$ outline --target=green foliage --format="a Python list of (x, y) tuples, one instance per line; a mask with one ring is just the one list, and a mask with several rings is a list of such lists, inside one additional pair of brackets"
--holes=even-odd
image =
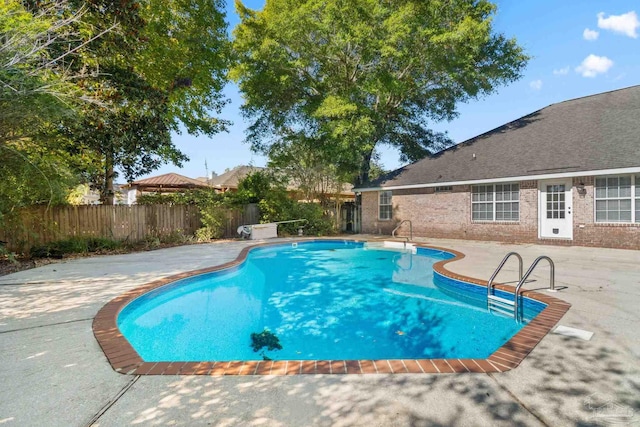
[(212, 189), (196, 189), (183, 192), (178, 192), (170, 194), (151, 193), (142, 195), (137, 198), (137, 204), (146, 205), (161, 204), (184, 205), (197, 205), (200, 211), (203, 227), (197, 230), (195, 236), (198, 241), (206, 241), (219, 238), (223, 236), (227, 217), (227, 211), (236, 207), (237, 203), (236, 198), (230, 194), (221, 194), (217, 193)]
[(0, 259), (5, 258), (11, 263), (14, 264), (18, 264), (18, 262), (16, 257), (16, 253), (12, 252), (11, 252), (5, 247), (3, 243), (0, 243)]
[[(177, 245), (184, 244), (188, 243), (192, 241), (192, 237), (185, 235), (181, 230), (175, 230), (167, 234), (165, 233), (156, 233), (145, 236), (145, 238), (142, 243), (143, 243), (145, 249), (155, 249), (160, 247), (165, 244), (172, 245)], [(138, 245), (134, 244), (133, 246), (134, 248)]]
[(244, 204), (249, 203), (257, 203), (269, 197), (272, 192), (285, 192), (286, 188), (281, 180), (279, 179), (273, 174), (267, 171), (262, 170), (251, 173), (241, 180), (238, 184), (238, 190), (233, 197), (236, 204), (240, 203)]
[(281, 224), (278, 229), (282, 234), (297, 235), (299, 226), (303, 226), (305, 235), (329, 235), (335, 233), (335, 225), (331, 218), (326, 215), (322, 206), (317, 203), (301, 203), (291, 198), (282, 180), (269, 172), (259, 171), (249, 175), (239, 182), (239, 188), (237, 192), (217, 193), (212, 189), (200, 189), (170, 194), (146, 194), (139, 196), (137, 200), (137, 204), (191, 204), (199, 207), (203, 227), (196, 231), (196, 239), (201, 242), (219, 238), (223, 236), (229, 210), (238, 209), (249, 203), (254, 203), (258, 202), (261, 214), (261, 222), (272, 222), (302, 219), (307, 219), (307, 223), (299, 223)]
[[(101, 190), (103, 202), (112, 202), (113, 181), (119, 169), (128, 182), (169, 162), (178, 166), (188, 158), (171, 143), (170, 132), (185, 129), (190, 133), (211, 135), (224, 129), (228, 122), (213, 117), (226, 103), (222, 92), (230, 59), (229, 43), (224, 13), (224, 3), (220, 0), (111, 0), (26, 2), (11, 0), (0, 3), (0, 112), (0, 148), (8, 141), (30, 138), (36, 145), (66, 149), (71, 158), (61, 168), (81, 176)], [(46, 139), (57, 138), (60, 146), (46, 144)], [(57, 181), (55, 176), (47, 176), (49, 182)]]
[(54, 241), (43, 245), (33, 246), (29, 251), (31, 258), (61, 258), (68, 254), (79, 254), (98, 253), (134, 249), (155, 249), (165, 245), (171, 245), (184, 244), (190, 242), (191, 238), (185, 235), (180, 231), (174, 231), (167, 234), (156, 233), (148, 235), (140, 242), (129, 243), (102, 237), (75, 237)]
[(75, 143), (74, 151), (78, 153), (89, 152), (96, 154), (94, 170), (100, 170), (99, 174), (93, 176), (92, 180), (103, 194), (102, 200), (107, 202), (111, 194), (116, 168), (122, 171), (125, 179), (129, 182), (142, 175), (150, 173), (166, 163), (172, 163), (179, 166), (188, 158), (173, 145), (170, 135), (170, 119), (168, 111), (167, 93), (152, 86), (133, 70), (133, 68), (106, 63), (102, 65), (104, 72), (102, 79), (94, 79), (86, 84), (100, 90), (102, 94), (102, 104), (86, 103), (79, 110), (79, 118), (65, 121), (58, 129), (62, 135)]
[(292, 199), (285, 193), (273, 193), (267, 198), (260, 201), (259, 205), (262, 222), (275, 222), (302, 219), (306, 219), (307, 223), (299, 223), (301, 222), (282, 224), (279, 225), (279, 232), (284, 235), (298, 235), (298, 228), (302, 226), (305, 235), (313, 235), (318, 236), (335, 234), (335, 227), (333, 221), (325, 215), (321, 206), (316, 203), (302, 203)]
[(136, 200), (136, 204), (141, 205), (146, 205), (167, 204), (174, 205), (189, 204), (188, 202), (184, 203), (182, 199), (183, 193), (174, 193), (170, 194), (156, 193), (145, 193), (138, 196)]
[(304, 233), (308, 235), (325, 235), (334, 233), (334, 228), (332, 220), (325, 216), (322, 207), (316, 203), (301, 203), (291, 198), (283, 179), (270, 172), (260, 171), (249, 175), (244, 179), (240, 181), (238, 192), (227, 197), (227, 206), (242, 205), (248, 203), (258, 203), (261, 215), (261, 223), (303, 219), (307, 219), (308, 223), (292, 223), (279, 225), (279, 230), (281, 234), (297, 235), (299, 226), (304, 226)]
[(210, 204), (208, 205), (200, 206), (201, 218), (203, 225), (203, 227), (196, 231), (196, 238), (200, 241), (207, 241), (211, 239), (217, 239), (223, 237), (225, 224), (227, 218), (226, 213), (228, 209), (219, 204)]
[(147, 0), (141, 2), (140, 16), (145, 22), (140, 38), (144, 48), (137, 50), (132, 60), (135, 69), (155, 87), (168, 90), (168, 113), (171, 129), (180, 133), (180, 123), (191, 134), (203, 133), (211, 136), (225, 129), (229, 122), (211, 116), (211, 112), (219, 113), (227, 102), (222, 93), (227, 80), (226, 74), (230, 64), (231, 54), (225, 19), (225, 2), (221, 0)]
[(21, 1), (7, 0), (0, 3), (0, 72), (0, 144), (9, 139), (19, 138), (31, 133), (29, 128), (34, 128), (46, 121), (59, 118), (72, 110), (71, 104), (78, 95), (78, 90), (58, 63), (51, 59), (57, 53), (52, 51), (58, 39), (71, 36), (73, 23), (79, 17), (72, 15), (63, 16), (61, 2), (49, 1), (36, 17), (26, 9)]
[(228, 196), (225, 194), (217, 193), (212, 189), (193, 189), (195, 190), (190, 190), (168, 194), (156, 193), (146, 193), (141, 195), (137, 198), (136, 203), (142, 205), (166, 204), (179, 205), (205, 205), (215, 203), (222, 203)]
[(342, 191), (344, 184), (353, 181), (354, 176), (343, 172), (336, 166), (329, 153), (317, 150), (315, 141), (310, 138), (297, 139), (293, 137), (274, 143), (269, 150), (269, 167), (277, 171), (287, 178), (300, 192), (303, 199), (309, 201), (317, 200), (324, 204), (331, 198)]
[(22, 207), (39, 204), (57, 205), (66, 203), (66, 198), (70, 190), (79, 181), (79, 176), (69, 168), (69, 158), (63, 151), (52, 149), (31, 143), (29, 140), (19, 140), (5, 145), (0, 144), (0, 178), (0, 227), (9, 227), (11, 223), (11, 215)]
[[(28, 2), (9, 0), (0, 3), (0, 160), (0, 226), (7, 226), (7, 220), (2, 218), (19, 208), (32, 204), (62, 204), (69, 189), (80, 181), (77, 166), (86, 160), (81, 157), (76, 158), (67, 152), (68, 145), (62, 141), (39, 138), (52, 124), (64, 119), (71, 119), (83, 93), (74, 82), (75, 75), (68, 70), (62, 59), (67, 51), (79, 46), (76, 29), (82, 14), (65, 13), (65, 1), (48, 1), (35, 13), (27, 8)], [(64, 38), (69, 43), (60, 43)]]
[(528, 58), (514, 40), (493, 32), (492, 21), (496, 8), (487, 0), (470, 1), (466, 0), (436, 1), (411, 0), (399, 2), (376, 0), (355, 0), (348, 2), (328, 2), (324, 0), (267, 0), (263, 11), (253, 11), (236, 1), (236, 8), (242, 21), (234, 31), (234, 47), (238, 60), (231, 73), (244, 95), (243, 113), (253, 121), (247, 138), (254, 149), (267, 153), (274, 144), (285, 146), (302, 144), (330, 159), (340, 173), (358, 176), (358, 182), (367, 181), (372, 157), (377, 146), (388, 145), (396, 147), (404, 160), (415, 161), (452, 143), (447, 136), (430, 129), (431, 123), (455, 118), (457, 104), (493, 93), (496, 88), (519, 78)]
[[(283, 348), (277, 336), (265, 328), (261, 333), (251, 333), (250, 337), (251, 339), (251, 346), (254, 352), (262, 350), (261, 354), (264, 360), (272, 360), (264, 353), (267, 351), (280, 350)], [(266, 350), (263, 348), (266, 347)]]
[(34, 258), (42, 258), (46, 257), (61, 258), (66, 254), (84, 254), (94, 252), (112, 251), (123, 247), (123, 243), (110, 239), (98, 237), (74, 237), (68, 239), (60, 240), (49, 243), (45, 245), (35, 246), (30, 249), (30, 255)]

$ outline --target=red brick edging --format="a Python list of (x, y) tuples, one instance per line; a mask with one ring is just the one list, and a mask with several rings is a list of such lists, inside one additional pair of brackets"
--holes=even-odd
[[(205, 273), (222, 270), (242, 263), (251, 249), (269, 244), (259, 244), (243, 249), (235, 260), (218, 266), (185, 272), (148, 283), (116, 297), (99, 310), (93, 322), (94, 335), (113, 369), (119, 373), (135, 375), (275, 375), (330, 374), (419, 373), (480, 373), (503, 372), (516, 368), (541, 340), (558, 322), (570, 307), (569, 303), (544, 294), (532, 291), (524, 291), (521, 295), (548, 304), (537, 316), (487, 359), (413, 359), (381, 360), (257, 361), (189, 362), (145, 362), (121, 333), (117, 325), (118, 314), (131, 301), (155, 289), (181, 279)], [(464, 258), (464, 254), (451, 249), (422, 245), (415, 246), (445, 251), (453, 254), (454, 258), (437, 262), (433, 267), (435, 271), (449, 278), (486, 287), (486, 282), (478, 279), (453, 273), (445, 268), (446, 264)], [(497, 284), (495, 288), (514, 293), (514, 286)]]

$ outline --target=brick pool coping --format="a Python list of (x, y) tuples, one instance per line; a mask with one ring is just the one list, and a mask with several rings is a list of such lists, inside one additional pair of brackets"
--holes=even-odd
[[(570, 307), (569, 303), (548, 295), (533, 291), (522, 291), (521, 295), (548, 304), (540, 313), (487, 359), (405, 359), (383, 360), (320, 360), (254, 361), (145, 362), (121, 333), (117, 325), (118, 314), (131, 301), (155, 289), (184, 278), (225, 269), (241, 264), (253, 248), (284, 244), (280, 242), (259, 244), (244, 248), (235, 260), (216, 266), (181, 273), (151, 282), (129, 291), (113, 299), (100, 309), (93, 321), (93, 333), (113, 369), (118, 373), (134, 375), (273, 375), (326, 374), (427, 373), (492, 373), (508, 371), (518, 366), (522, 361), (558, 322)], [(450, 252), (455, 257), (434, 263), (434, 271), (448, 278), (486, 287), (486, 281), (454, 273), (445, 268), (446, 264), (465, 258), (464, 254), (451, 249), (420, 244), (413, 246)], [(496, 283), (495, 288), (513, 293), (515, 287)], [(322, 239), (302, 239), (297, 241), (316, 241)]]

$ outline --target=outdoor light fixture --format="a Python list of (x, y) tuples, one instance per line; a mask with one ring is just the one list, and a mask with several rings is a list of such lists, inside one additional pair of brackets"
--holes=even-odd
[(576, 185), (576, 189), (579, 195), (584, 195), (586, 194), (586, 190), (585, 185), (583, 182), (580, 182), (580, 183)]

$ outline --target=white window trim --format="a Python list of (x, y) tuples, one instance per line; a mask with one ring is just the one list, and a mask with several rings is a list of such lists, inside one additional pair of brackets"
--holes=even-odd
[[(471, 207), (470, 214), (472, 223), (501, 223), (505, 222), (512, 223), (519, 223), (521, 211), (520, 196), (521, 193), (520, 182), (502, 182), (500, 183), (489, 183), (475, 184), (471, 186), (469, 194), (470, 194)], [(493, 219), (473, 219), (473, 207), (474, 203), (473, 198), (473, 187), (480, 186), (491, 187), (493, 195), (491, 202), (492, 204), (492, 213)], [(512, 203), (517, 201), (518, 205), (518, 219), (514, 220), (512, 219), (508, 220), (504, 219), (496, 220), (496, 203)], [(518, 200), (506, 200), (496, 201), (496, 185), (512, 185), (517, 183), (518, 187)], [(474, 202), (477, 204), (484, 203), (488, 203), (488, 201), (481, 202)]]
[[(640, 186), (640, 180), (636, 179), (636, 177), (640, 177), (640, 174), (635, 174), (620, 174), (600, 176), (594, 177), (593, 184), (593, 223), (599, 225), (618, 225), (622, 224), (635, 225), (640, 225), (640, 220), (636, 223), (636, 199), (640, 200), (640, 198), (636, 197), (635, 192), (636, 186)], [(606, 200), (612, 200), (610, 199), (598, 199), (596, 195), (597, 193), (597, 187), (596, 182), (597, 178), (617, 178), (628, 176), (632, 177), (631, 178), (630, 196), (631, 202), (631, 221), (597, 221), (597, 209), (596, 207), (597, 201)], [(617, 200), (621, 200), (624, 198), (617, 198)]]
[[(393, 218), (393, 197), (392, 190), (382, 190), (378, 192), (378, 220), (381, 221), (391, 221)], [(381, 206), (390, 206), (391, 211), (390, 213), (390, 217), (388, 218), (381, 218)], [(381, 195), (386, 192), (390, 193), (390, 203), (388, 204), (382, 205), (380, 202)]]

